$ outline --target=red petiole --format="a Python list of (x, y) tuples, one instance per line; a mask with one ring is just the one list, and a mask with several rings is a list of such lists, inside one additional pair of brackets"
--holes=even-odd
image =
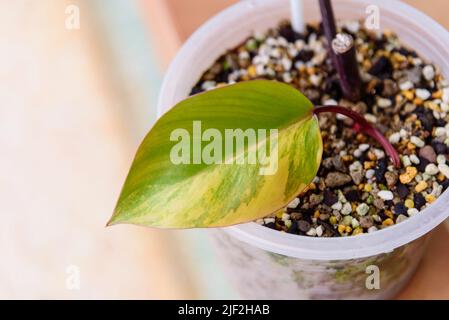
[(314, 108), (313, 112), (315, 115), (326, 112), (342, 114), (350, 118), (354, 121), (353, 129), (357, 132), (361, 132), (370, 136), (379, 142), (389, 156), (395, 167), (400, 168), (400, 161), (398, 153), (395, 149), (382, 133), (371, 124), (360, 114), (354, 111), (344, 107), (338, 106), (318, 106)]

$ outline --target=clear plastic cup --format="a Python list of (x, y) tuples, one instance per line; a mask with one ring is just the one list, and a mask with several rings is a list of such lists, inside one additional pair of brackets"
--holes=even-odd
[[(278, 232), (253, 223), (244, 224), (212, 231), (218, 244), (217, 249), (223, 256), (222, 262), (228, 268), (230, 280), (235, 283), (242, 297), (258, 299), (302, 299), (314, 298), (335, 299), (374, 299), (391, 298), (404, 286), (415, 270), (424, 253), (430, 232), (449, 215), (449, 192), (445, 191), (430, 207), (401, 223), (376, 232), (355, 237), (335, 238), (313, 238)], [(182, 48), (168, 70), (161, 90), (158, 108), (159, 116), (181, 100), (187, 97), (192, 87), (219, 56), (243, 41), (254, 31), (264, 31), (277, 25), (280, 20), (289, 18), (289, 0), (247, 0), (230, 7), (211, 19), (192, 35)], [(385, 0), (344, 0), (333, 2), (337, 19), (365, 19), (366, 7), (374, 5), (380, 8), (381, 29), (390, 29), (399, 35), (401, 42), (414, 49), (423, 57), (439, 66), (445, 76), (449, 77), (449, 33), (435, 21), (413, 8), (399, 1)], [(321, 20), (317, 0), (304, 1), (305, 16), (307, 21)], [(380, 289), (368, 289), (365, 283), (374, 270), (366, 267), (377, 266), (380, 272)]]

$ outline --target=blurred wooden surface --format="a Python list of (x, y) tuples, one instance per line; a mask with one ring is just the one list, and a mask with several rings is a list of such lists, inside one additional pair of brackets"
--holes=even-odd
[[(142, 120), (131, 119), (133, 106), (145, 111), (140, 116), (148, 127), (152, 123), (143, 92), (155, 96), (158, 90), (149, 83), (134, 79), (128, 74), (134, 69), (142, 69), (149, 56), (144, 53), (144, 61), (121, 58), (126, 64), (128, 75), (116, 73), (118, 68), (111, 58), (112, 51), (105, 43), (105, 34), (98, 33), (98, 18), (93, 11), (90, 0), (0, 1), (0, 76), (2, 80), (0, 115), (0, 141), (2, 153), (0, 160), (0, 197), (2, 222), (0, 226), (0, 299), (109, 299), (196, 298), (183, 255), (179, 253), (179, 244), (176, 233), (128, 226), (104, 228), (111, 214), (135, 151), (146, 128), (135, 129)], [(137, 46), (148, 42), (136, 39), (140, 29), (133, 29), (128, 39), (119, 36), (140, 19), (131, 13), (118, 9), (118, 16), (124, 19), (121, 24), (107, 26), (121, 42), (123, 48), (128, 54)], [(69, 4), (80, 8), (80, 29), (69, 30), (65, 24)], [(126, 1), (96, 1), (103, 4), (101, 11), (115, 17), (117, 12), (108, 11), (121, 4), (129, 8)]]
[[(232, 4), (238, 2), (237, 0), (156, 0), (150, 5), (152, 1), (142, 0), (149, 10), (145, 11), (153, 33), (162, 35), (158, 38), (161, 45), (160, 52), (166, 66), (176, 53), (175, 43), (181, 44), (199, 26), (210, 17), (219, 11)], [(435, 232), (426, 255), (417, 272), (404, 290), (399, 294), (398, 299), (449, 299), (449, 233), (445, 225), (441, 225)], [(407, 0), (406, 2), (423, 11), (444, 26), (449, 29), (449, 19), (446, 18), (449, 11), (449, 0)], [(165, 20), (156, 24), (162, 17), (156, 17), (158, 12), (162, 12)], [(164, 43), (170, 43), (170, 46), (164, 47)], [(159, 7), (161, 11), (154, 11)]]

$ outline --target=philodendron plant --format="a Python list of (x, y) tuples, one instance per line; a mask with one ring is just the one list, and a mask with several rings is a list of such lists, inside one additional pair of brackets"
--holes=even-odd
[(395, 165), (399, 165), (398, 155), (386, 139), (359, 114), (349, 109), (337, 106), (316, 107), (295, 88), (280, 82), (264, 80), (255, 80), (226, 86), (195, 95), (180, 102), (160, 118), (147, 135), (138, 150), (122, 190), (114, 213), (108, 224), (128, 223), (146, 226), (172, 228), (219, 227), (242, 223), (264, 217), (286, 206), (289, 202), (306, 189), (316, 175), (320, 165), (323, 150), (321, 134), (316, 115), (322, 112), (331, 112), (344, 114), (354, 120), (354, 129), (372, 136), (384, 147)]

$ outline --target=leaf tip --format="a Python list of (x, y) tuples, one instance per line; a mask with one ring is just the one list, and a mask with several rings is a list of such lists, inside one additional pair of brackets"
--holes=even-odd
[(115, 225), (120, 224), (121, 222), (119, 218), (119, 213), (118, 215), (117, 211), (114, 211), (113, 215), (112, 216), (108, 221), (105, 226), (105, 227), (109, 227)]

